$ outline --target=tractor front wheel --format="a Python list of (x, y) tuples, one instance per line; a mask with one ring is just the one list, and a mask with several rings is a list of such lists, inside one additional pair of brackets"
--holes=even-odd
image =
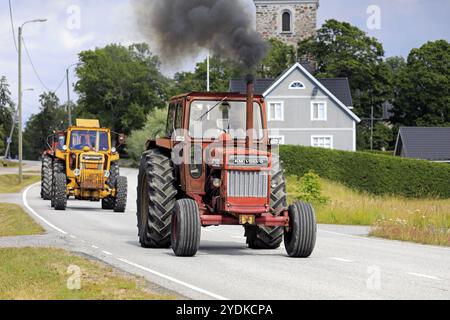
[(57, 173), (54, 178), (53, 193), (53, 202), (55, 210), (62, 211), (66, 210), (67, 204), (67, 195), (66, 191), (67, 185), (67, 179), (65, 174), (61, 173)]
[(197, 204), (195, 201), (188, 199), (184, 199), (176, 202), (174, 212), (172, 218), (172, 232), (171, 234), (172, 248), (176, 256), (183, 257), (190, 257), (195, 256), (200, 246), (201, 230), (201, 225), (199, 209)]
[(126, 209), (127, 201), (127, 194), (128, 186), (127, 179), (128, 178), (119, 176), (116, 180), (116, 197), (114, 203), (114, 212), (120, 213), (124, 213)]
[(289, 213), (290, 223), (289, 228), (286, 228), (284, 238), (286, 251), (290, 257), (297, 258), (306, 258), (310, 256), (314, 250), (316, 242), (317, 226), (316, 219), (313, 207), (309, 204), (301, 202), (297, 202), (289, 207)]

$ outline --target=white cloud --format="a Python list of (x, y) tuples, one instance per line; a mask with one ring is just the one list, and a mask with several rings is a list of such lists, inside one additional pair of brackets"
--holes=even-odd
[(62, 44), (64, 48), (69, 50), (78, 49), (84, 48), (91, 44), (95, 39), (95, 38), (94, 34), (90, 33), (83, 35), (79, 35), (75, 33), (71, 32), (67, 30), (64, 30), (60, 32), (60, 39)]

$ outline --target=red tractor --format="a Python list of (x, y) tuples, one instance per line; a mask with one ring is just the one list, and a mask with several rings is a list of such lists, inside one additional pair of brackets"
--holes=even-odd
[(268, 138), (265, 98), (253, 95), (253, 77), (248, 77), (247, 95), (231, 93), (205, 93), (193, 92), (172, 98), (169, 106), (166, 136), (149, 142), (141, 161), (138, 182), (137, 215), (140, 243), (143, 248), (172, 248), (176, 256), (194, 256), (200, 247), (201, 227), (225, 225), (244, 225), (248, 246), (253, 249), (278, 249), (284, 239), (286, 251), (290, 257), (310, 257), (315, 247), (317, 227), (314, 210), (311, 205), (299, 202), (287, 207), (286, 183), (278, 156), (272, 153), (272, 146), (277, 143)]

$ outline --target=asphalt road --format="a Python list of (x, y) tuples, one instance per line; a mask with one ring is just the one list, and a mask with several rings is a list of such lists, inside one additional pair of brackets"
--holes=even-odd
[(39, 199), (39, 185), (31, 187), (24, 195), (24, 201), (28, 209), (49, 231), (67, 239), (80, 251), (90, 254), (126, 271), (143, 276), (152, 282), (193, 299), (236, 299), (249, 300), (286, 299), (290, 300), (317, 299), (450, 299), (450, 248), (427, 246), (376, 239), (366, 237), (367, 228), (320, 225), (315, 253), (308, 259), (292, 259), (287, 257), (284, 248), (271, 251), (254, 251), (246, 248), (243, 227), (216, 227), (203, 229), (201, 247), (197, 256), (193, 258), (176, 258), (171, 249), (165, 250), (144, 249), (139, 246), (136, 223), (136, 183), (137, 170), (122, 169), (122, 174), (129, 178), (129, 195), (127, 213), (121, 214), (101, 210), (99, 203), (69, 201), (67, 211), (63, 212), (51, 210), (50, 203)]

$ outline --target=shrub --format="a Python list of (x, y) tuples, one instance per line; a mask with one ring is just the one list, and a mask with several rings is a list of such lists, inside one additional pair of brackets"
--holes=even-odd
[(450, 198), (450, 166), (446, 164), (433, 163), (426, 161), (414, 160), (361, 152), (348, 152), (296, 146), (281, 146), (280, 152), (287, 174), (291, 175), (302, 176), (312, 170), (322, 177), (334, 181), (339, 182), (353, 189), (379, 195), (398, 195), (413, 198), (424, 198), (428, 197), (445, 198)]
[(164, 133), (166, 128), (167, 116), (167, 109), (154, 109), (147, 117), (145, 127), (141, 130), (133, 131), (128, 139), (127, 146), (127, 150), (131, 158), (135, 161), (139, 161), (142, 155), (145, 150), (145, 146), (146, 142), (150, 139), (154, 139), (158, 136)]
[(299, 180), (298, 187), (298, 199), (307, 202), (315, 204), (325, 204), (328, 202), (328, 198), (323, 196), (322, 193), (320, 178), (314, 171), (311, 171), (306, 174), (300, 179), (296, 179)]

